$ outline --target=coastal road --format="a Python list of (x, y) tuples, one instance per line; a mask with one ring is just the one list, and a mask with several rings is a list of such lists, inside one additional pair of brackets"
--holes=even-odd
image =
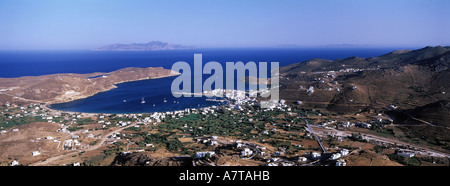
[(67, 153), (49, 158), (43, 161), (32, 164), (30, 165), (33, 166), (46, 166), (51, 165), (51, 163), (55, 161), (64, 159), (68, 157), (70, 157), (84, 151), (85, 152), (91, 151), (99, 148), (103, 145), (108, 138), (108, 136), (110, 136), (127, 128), (135, 126), (138, 123), (134, 123), (124, 127), (120, 128), (110, 132), (108, 134), (104, 135), (100, 141), (100, 142), (93, 146), (88, 148), (89, 149), (79, 149), (70, 151)]

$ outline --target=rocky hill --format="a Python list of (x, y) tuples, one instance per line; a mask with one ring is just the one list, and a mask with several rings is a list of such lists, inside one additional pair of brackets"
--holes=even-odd
[[(353, 57), (336, 60), (314, 59), (300, 63), (290, 65), (280, 68), (280, 83), (282, 87), (280, 91), (280, 97), (292, 103), (299, 101), (306, 107), (321, 108), (338, 113), (356, 112), (362, 110), (386, 110), (388, 106), (402, 110), (413, 110), (429, 104), (450, 100), (450, 47), (427, 47), (416, 50), (404, 50), (396, 51), (378, 57), (366, 58)], [(438, 116), (428, 118), (433, 122), (441, 123), (445, 120)], [(448, 116), (444, 110), (442, 117)], [(421, 113), (416, 109), (414, 113)]]
[(0, 103), (10, 102), (32, 102), (55, 103), (65, 102), (88, 97), (98, 93), (110, 90), (116, 88), (115, 84), (132, 81), (148, 79), (152, 79), (177, 75), (180, 73), (159, 67), (137, 68), (133, 67), (131, 68), (126, 68), (107, 73), (102, 73), (100, 72), (88, 74), (58, 74), (39, 76), (31, 76), (15, 78), (0, 78)]

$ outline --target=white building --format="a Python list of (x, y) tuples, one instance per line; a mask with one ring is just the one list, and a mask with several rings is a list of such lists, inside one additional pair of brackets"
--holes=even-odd
[(398, 152), (397, 155), (398, 155), (411, 158), (412, 157), (416, 154), (412, 152)]
[(241, 156), (247, 157), (248, 156), (252, 155), (253, 153), (253, 151), (248, 148), (244, 148), (242, 152), (241, 150)]
[(313, 160), (314, 159), (319, 159), (321, 156), (321, 154), (316, 152), (314, 152), (311, 154)]
[(337, 160), (337, 161), (335, 165), (338, 166), (346, 166), (346, 164), (345, 160), (341, 159)]
[(200, 158), (208, 156), (212, 156), (216, 153), (212, 151), (205, 151), (203, 152), (197, 152), (195, 156), (197, 157), (195, 158)]
[(16, 160), (14, 160), (11, 164), (11, 166), (15, 166), (19, 165), (19, 162)]
[(311, 85), (307, 91), (305, 92), (310, 93), (312, 93), (310, 94), (314, 93), (314, 87), (312, 86)]
[(307, 160), (307, 158), (305, 157), (298, 157), (298, 161), (302, 162), (306, 162)]
[(40, 152), (36, 151), (33, 151), (32, 154), (32, 156), (35, 156), (40, 155)]
[(335, 153), (334, 155), (333, 153), (330, 159), (333, 160), (339, 159), (341, 156), (341, 154), (339, 153)]
[(210, 141), (210, 145), (213, 146), (218, 145), (218, 142), (216, 141)]
[(345, 156), (349, 154), (349, 150), (345, 149), (341, 149), (343, 150), (340, 150), (340, 154), (343, 156)]

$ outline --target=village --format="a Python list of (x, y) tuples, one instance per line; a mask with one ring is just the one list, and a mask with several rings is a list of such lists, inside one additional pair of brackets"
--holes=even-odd
[[(261, 166), (323, 166), (374, 165), (374, 159), (382, 159), (379, 165), (403, 164), (406, 159), (411, 160), (428, 161), (432, 164), (448, 165), (448, 155), (440, 152), (378, 135), (376, 131), (382, 131), (394, 121), (382, 113), (371, 114), (360, 113), (347, 117), (337, 117), (312, 109), (303, 109), (300, 104), (289, 106), (282, 100), (271, 108), (261, 109), (258, 102), (253, 98), (249, 98), (244, 92), (235, 91), (225, 105), (177, 111), (134, 114), (102, 114), (69, 112), (50, 109), (44, 104), (17, 105), (9, 103), (4, 104), (0, 113), (0, 137), (20, 132), (20, 126), (36, 122), (50, 123), (58, 126), (55, 136), (42, 136), (27, 140), (32, 143), (53, 143), (52, 150), (30, 149), (31, 153), (21, 156), (9, 155), (7, 159), (0, 160), (12, 166), (21, 165), (98, 165), (88, 157), (80, 157), (90, 151), (99, 151), (103, 158), (144, 153), (161, 153), (168, 157), (182, 157), (191, 159), (194, 166), (244, 165)], [(51, 156), (71, 157), (59, 164), (52, 163)], [(372, 155), (370, 162), (360, 161), (359, 156)], [(23, 160), (31, 157), (36, 157), (33, 162)], [(87, 159), (92, 164), (87, 164)]]

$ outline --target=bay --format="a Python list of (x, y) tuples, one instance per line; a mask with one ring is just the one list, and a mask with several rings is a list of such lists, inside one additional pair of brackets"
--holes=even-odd
[[(173, 63), (180, 61), (188, 62), (193, 68), (194, 54), (201, 53), (203, 57), (203, 64), (212, 61), (220, 62), (225, 68), (225, 62), (236, 62), (240, 61), (246, 63), (250, 61), (257, 62), (279, 62), (279, 67), (315, 58), (332, 59), (340, 59), (355, 56), (366, 58), (382, 55), (398, 49), (390, 48), (217, 48), (213, 49), (199, 49), (137, 52), (127, 51), (0, 51), (0, 77), (7, 78), (26, 76), (35, 76), (60, 73), (78, 73), (109, 72), (128, 67), (162, 67), (170, 70)], [(141, 113), (170, 111), (204, 107), (219, 104), (219, 102), (206, 101), (206, 97), (174, 98), (171, 93), (171, 84), (175, 77), (159, 78), (118, 84), (118, 88), (83, 99), (65, 103), (50, 105), (53, 109), (77, 112), (100, 113)], [(208, 76), (203, 75), (204, 81)], [(143, 98), (146, 103), (141, 103)]]

